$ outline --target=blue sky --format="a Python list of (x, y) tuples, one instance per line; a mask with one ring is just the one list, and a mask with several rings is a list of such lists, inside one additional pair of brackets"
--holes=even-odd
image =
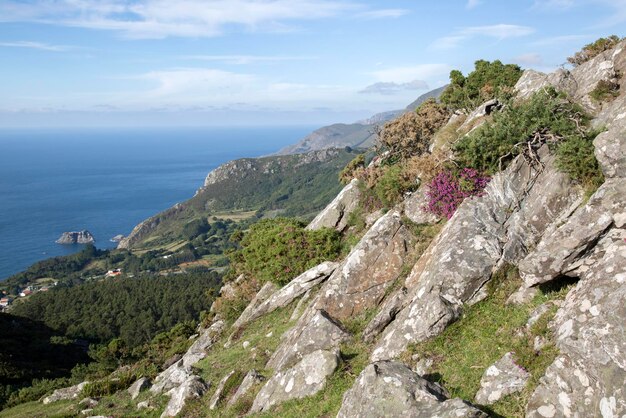
[(424, 92), (446, 83), (450, 69), (470, 71), (476, 59), (500, 60), (543, 71), (554, 70), (584, 44), (608, 34), (626, 35), (626, 0), (462, 0), (444, 1), (390, 0), (384, 1), (344, 0), (0, 0), (0, 127), (27, 126), (62, 126), (322, 124), (353, 121), (381, 111), (402, 108)]

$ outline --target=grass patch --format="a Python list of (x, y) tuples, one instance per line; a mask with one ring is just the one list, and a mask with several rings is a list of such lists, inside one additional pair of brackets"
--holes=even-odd
[(60, 417), (66, 418), (78, 416), (80, 411), (76, 405), (76, 402), (68, 401), (60, 401), (45, 405), (37, 401), (20, 404), (12, 408), (0, 411), (0, 417), (5, 418), (62, 418)]
[(619, 96), (619, 92), (620, 86), (616, 83), (611, 81), (605, 80), (600, 80), (597, 84), (595, 88), (589, 93), (590, 97), (599, 103), (606, 101), (609, 101)]
[[(548, 324), (556, 311), (555, 307), (542, 316), (529, 330), (525, 330), (525, 325), (530, 315), (535, 308), (546, 301), (563, 298), (571, 286), (565, 286), (558, 289), (545, 289), (530, 303), (523, 305), (506, 305), (506, 299), (522, 284), (516, 268), (509, 266), (495, 273), (489, 285), (489, 295), (485, 300), (466, 308), (462, 318), (447, 328), (439, 336), (423, 342), (411, 345), (405, 354), (404, 361), (411, 362), (412, 356), (416, 354), (421, 358), (431, 358), (434, 362), (430, 378), (439, 382), (450, 392), (451, 397), (458, 397), (472, 401), (480, 386), (480, 380), (485, 370), (511, 350), (518, 364), (528, 370), (531, 376), (526, 388), (523, 392), (511, 395), (488, 408), (490, 412), (509, 417), (523, 416), (526, 403), (546, 368), (554, 360), (558, 351), (551, 340)], [(548, 340), (547, 344), (537, 353), (533, 347), (534, 336), (542, 336)]]

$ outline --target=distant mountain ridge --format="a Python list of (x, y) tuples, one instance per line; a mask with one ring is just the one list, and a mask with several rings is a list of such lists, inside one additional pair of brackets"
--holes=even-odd
[(395, 110), (378, 113), (366, 119), (350, 124), (334, 124), (317, 129), (298, 142), (282, 149), (275, 154), (282, 155), (299, 154), (329, 148), (340, 148), (344, 147), (359, 148), (368, 148), (374, 145), (375, 139), (376, 126), (396, 118), (406, 112), (413, 111), (422, 103), (430, 98), (439, 98), (446, 86), (442, 86), (421, 95), (404, 109)]

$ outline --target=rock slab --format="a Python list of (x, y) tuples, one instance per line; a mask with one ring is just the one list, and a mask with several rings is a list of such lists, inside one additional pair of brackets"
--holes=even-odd
[(483, 405), (490, 405), (496, 402), (505, 396), (523, 390), (530, 376), (528, 372), (520, 366), (515, 363), (512, 353), (510, 352), (505, 354), (502, 358), (488, 368), (484, 373), (480, 382), (480, 388), (475, 397), (476, 403)]
[(43, 399), (43, 404), (47, 404), (58, 401), (63, 400), (76, 399), (81, 393), (84, 388), (89, 382), (85, 381), (73, 386), (65, 388), (55, 390), (52, 394), (48, 396)]
[(359, 376), (351, 389), (344, 394), (342, 405), (336, 418), (351, 418), (355, 417), (364, 418), (393, 417), (429, 418), (435, 417), (442, 418), (484, 418), (488, 416), (481, 411), (459, 399), (448, 399), (443, 388), (422, 378), (400, 362), (383, 361), (368, 365)]
[(339, 362), (339, 350), (335, 349), (331, 351), (327, 350), (318, 350), (304, 356), (300, 362), (293, 367), (279, 372), (267, 381), (255, 399), (250, 412), (253, 413), (265, 411), (273, 406), (289, 400), (302, 398), (316, 394), (325, 387), (327, 378), (337, 369)]

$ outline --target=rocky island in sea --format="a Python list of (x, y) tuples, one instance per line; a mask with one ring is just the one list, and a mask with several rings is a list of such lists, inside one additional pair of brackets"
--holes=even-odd
[(123, 238), (124, 240), (125, 236), (121, 234), (117, 234), (119, 235), (116, 235), (110, 239), (110, 242), (120, 242)]
[(94, 238), (90, 232), (86, 230), (78, 231), (64, 232), (55, 242), (59, 244), (88, 244), (96, 242)]

